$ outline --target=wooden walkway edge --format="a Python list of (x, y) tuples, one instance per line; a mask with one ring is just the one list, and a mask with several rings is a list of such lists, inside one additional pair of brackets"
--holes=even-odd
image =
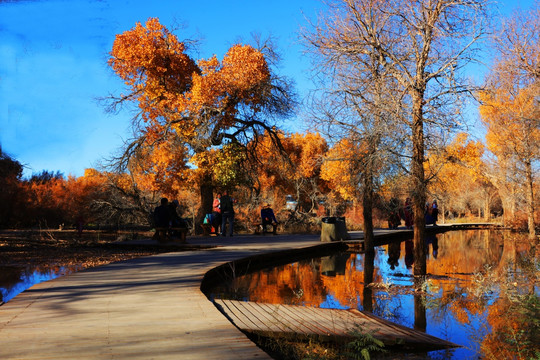
[(302, 336), (317, 336), (330, 339), (343, 338), (352, 338), (351, 332), (358, 329), (363, 333), (369, 333), (387, 345), (422, 346), (439, 349), (460, 346), (453, 343), (427, 334), (423, 332), (408, 328), (381, 318), (369, 313), (353, 309), (347, 310), (327, 309), (294, 305), (280, 305), (265, 303), (247, 302), (232, 300), (215, 299), (215, 304), (239, 329), (248, 332), (266, 335), (273, 334), (294, 334)]

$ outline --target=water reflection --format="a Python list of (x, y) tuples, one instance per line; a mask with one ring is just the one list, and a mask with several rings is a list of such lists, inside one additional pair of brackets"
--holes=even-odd
[(373, 283), (374, 277), (374, 270), (375, 252), (367, 252), (364, 256), (364, 279), (363, 298), (362, 305), (364, 310), (371, 312), (373, 312), (373, 291), (371, 286), (369, 286)]
[(42, 266), (37, 268), (33, 267), (24, 268), (22, 267), (0, 267), (0, 302), (7, 302), (12, 299), (17, 295), (36, 284), (46, 281), (81, 270), (82, 266), (71, 266), (67, 267), (61, 266)]
[(212, 296), (261, 302), (337, 308), (355, 308), (367, 311), (409, 327), (418, 329), (460, 345), (464, 348), (429, 353), (435, 357), (449, 359), (476, 358), (500, 358), (501, 352), (508, 358), (516, 357), (516, 350), (520, 355), (533, 354), (539, 342), (538, 333), (526, 334), (532, 320), (538, 322), (538, 275), (539, 263), (535, 248), (527, 240), (509, 232), (478, 230), (450, 232), (427, 238), (426, 245), (428, 275), (425, 281), (416, 281), (412, 275), (413, 245), (410, 240), (377, 248), (374, 254), (347, 253), (300, 261), (235, 278), (228, 284), (214, 290)]

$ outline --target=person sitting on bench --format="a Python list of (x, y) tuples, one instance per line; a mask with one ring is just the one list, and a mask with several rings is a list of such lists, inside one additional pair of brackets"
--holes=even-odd
[(179, 200), (174, 200), (169, 203), (168, 207), (170, 220), (170, 226), (169, 233), (170, 237), (180, 238), (185, 243), (185, 235), (187, 231), (187, 225), (184, 219), (181, 218), (178, 213), (179, 204)]
[(163, 242), (167, 241), (168, 232), (170, 224), (171, 216), (170, 217), (168, 198), (162, 198), (160, 202), (160, 206), (156, 207), (153, 214), (156, 231), (155, 235), (158, 241)]
[(272, 225), (273, 229), (272, 233), (275, 234), (277, 229), (278, 222), (270, 205), (271, 204), (266, 204), (261, 210), (261, 216), (262, 228), (263, 234), (266, 233), (266, 226), (268, 225)]

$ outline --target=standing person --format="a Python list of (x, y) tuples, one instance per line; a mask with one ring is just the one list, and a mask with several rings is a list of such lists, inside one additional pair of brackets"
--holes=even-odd
[(425, 208), (425, 223), (426, 225), (431, 224), (433, 224), (432, 211), (431, 206), (428, 201), (427, 203), (426, 201)]
[(234, 216), (233, 199), (228, 195), (228, 191), (226, 189), (220, 199), (220, 207), (222, 219), (221, 226), (221, 232), (222, 236), (226, 236), (226, 223), (228, 223), (228, 233), (231, 238), (233, 235)]
[(401, 223), (400, 212), (400, 206), (399, 201), (398, 199), (394, 197), (390, 199), (388, 208), (389, 206), (388, 224), (390, 229), (397, 229)]
[(218, 193), (216, 198), (214, 199), (213, 204), (213, 223), (212, 225), (214, 229), (215, 234), (220, 234), (222, 218), (221, 211), (221, 197), (222, 197), (221, 193)]
[(404, 206), (402, 210), (402, 215), (404, 222), (405, 220), (405, 225), (408, 229), (412, 229), (413, 225), (413, 215), (411, 199), (407, 197)]
[(437, 225), (438, 217), (438, 211), (439, 213), (437, 202), (438, 201), (434, 200), (433, 201), (431, 208), (431, 214), (434, 227), (435, 226), (439, 226)]

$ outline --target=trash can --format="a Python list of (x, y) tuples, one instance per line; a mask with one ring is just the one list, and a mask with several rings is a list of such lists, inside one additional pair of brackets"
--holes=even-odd
[(325, 242), (345, 240), (351, 239), (349, 235), (346, 228), (345, 217), (325, 217), (321, 219), (322, 223), (321, 230), (321, 241)]

